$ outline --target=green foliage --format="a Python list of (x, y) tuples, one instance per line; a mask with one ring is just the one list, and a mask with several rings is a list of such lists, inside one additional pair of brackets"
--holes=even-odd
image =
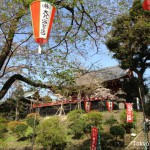
[(86, 127), (86, 121), (84, 117), (83, 116), (84, 111), (80, 109), (76, 110), (74, 110), (69, 113), (68, 112), (68, 117), (67, 115), (69, 123), (69, 127), (71, 131), (71, 133), (75, 136), (73, 137), (78, 139), (82, 137), (84, 133), (84, 131)]
[(5, 118), (1, 116), (0, 117), (0, 123), (7, 123), (7, 122), (6, 118)]
[(12, 95), (11, 98), (9, 98), (2, 104), (3, 108), (2, 106), (1, 111), (4, 115), (5, 116), (7, 117), (10, 116), (13, 118), (15, 118), (15, 120), (18, 120), (18, 118), (22, 119), (23, 118), (27, 115), (27, 109), (28, 105), (27, 107), (28, 104), (24, 102), (22, 97), (24, 93), (24, 91), (21, 85), (17, 85), (15, 88), (15, 90), (14, 90)]
[(55, 117), (54, 117), (47, 119), (43, 120), (43, 122), (40, 122), (42, 123), (38, 126), (37, 135), (37, 139), (36, 137), (37, 142), (44, 146), (44, 148), (57, 149), (57, 148), (59, 149), (63, 149), (64, 145), (65, 147), (66, 139), (66, 134), (65, 136), (64, 130), (61, 125), (59, 118)]
[(95, 110), (91, 111), (85, 115), (86, 124), (87, 124), (86, 130), (89, 132), (91, 131), (90, 128), (91, 130), (91, 126), (95, 126), (99, 128), (100, 129), (102, 129), (101, 125), (102, 123), (102, 114), (99, 112)]
[(122, 127), (124, 127), (125, 128), (127, 132), (131, 132), (130, 131), (131, 128), (135, 128), (135, 125), (137, 121), (137, 115), (135, 111), (133, 111), (133, 123), (128, 123), (126, 120), (126, 110), (123, 110), (120, 114), (120, 119)]
[(114, 124), (118, 124), (117, 118), (116, 120), (113, 115), (111, 117), (110, 115), (110, 119), (109, 117), (105, 122), (105, 124), (109, 125), (111, 128)]
[[(138, 78), (135, 77), (131, 79), (127, 82), (124, 82), (123, 85), (123, 89), (125, 92), (126, 93), (127, 93), (126, 99), (131, 102), (133, 102), (134, 98), (136, 97), (140, 97), (139, 92), (139, 87), (140, 87)], [(146, 93), (146, 88), (145, 91)]]
[(32, 114), (28, 114), (26, 118), (26, 121), (29, 126), (33, 128), (35, 128), (39, 123), (39, 113), (30, 113)]
[(107, 149), (105, 150), (110, 149), (111, 150), (111, 145), (110, 147), (111, 143), (112, 139), (113, 141), (113, 135), (109, 133), (101, 133), (100, 137), (101, 135), (101, 148), (103, 149)]
[(120, 136), (120, 138), (124, 138), (125, 133), (125, 129), (123, 127), (119, 126), (115, 125), (117, 126), (112, 126), (110, 129), (110, 133), (114, 136), (116, 137), (116, 141), (117, 139), (117, 137)]
[(4, 117), (0, 116), (0, 139), (3, 138), (4, 138), (4, 133), (7, 132), (7, 121)]
[(74, 110), (68, 113), (67, 117), (69, 121), (74, 121), (76, 119), (80, 118), (85, 112), (81, 109), (76, 109), (78, 110)]
[(24, 136), (26, 131), (27, 131), (28, 125), (24, 122), (16, 121), (12, 121), (8, 123), (8, 128), (14, 133), (18, 136), (21, 137), (19, 136)]
[(130, 8), (129, 13), (120, 15), (114, 20), (112, 24), (112, 28), (109, 34), (107, 39), (106, 44), (109, 50), (113, 53), (113, 57), (118, 60), (121, 67), (121, 68), (125, 69), (129, 69), (129, 68), (133, 71), (138, 75), (139, 83), (141, 87), (142, 93), (143, 96), (144, 94), (144, 82), (143, 75), (150, 65), (149, 62), (150, 58), (149, 57), (150, 49), (149, 44), (150, 46), (150, 16), (149, 18), (150, 13), (149, 11), (147, 12), (143, 10), (142, 5), (141, 5), (139, 0), (135, 0), (132, 7)]

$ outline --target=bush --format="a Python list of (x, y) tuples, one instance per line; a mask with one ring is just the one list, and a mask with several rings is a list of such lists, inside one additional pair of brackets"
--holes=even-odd
[(91, 126), (94, 126), (100, 129), (102, 129), (101, 125), (102, 123), (102, 114), (99, 112), (95, 110), (93, 111), (91, 111), (85, 115), (86, 125), (86, 131), (89, 133), (91, 130)]
[(101, 148), (107, 150), (107, 149), (112, 150), (114, 149), (111, 147), (111, 143), (113, 140), (113, 135), (109, 133), (103, 133), (99, 136), (101, 136)]
[(48, 119), (42, 120), (44, 121), (38, 126), (37, 135), (36, 139), (38, 143), (39, 143), (43, 146), (45, 147), (43, 148), (56, 149), (63, 149), (64, 145), (65, 147), (66, 141), (66, 136), (59, 120), (59, 118), (55, 117), (53, 117)]
[(26, 122), (30, 127), (35, 128), (39, 123), (39, 113), (30, 113), (32, 114), (28, 114), (26, 118), (25, 117)]
[(131, 128), (135, 128), (136, 123), (137, 119), (137, 117), (136, 119), (137, 115), (135, 111), (133, 111), (133, 122), (132, 123), (128, 123), (126, 120), (126, 110), (123, 110), (120, 114), (120, 119), (122, 127), (126, 130), (127, 133), (130, 133)]
[(7, 123), (6, 125), (7, 121), (4, 117), (0, 116), (0, 139), (4, 138), (4, 133), (7, 132)]
[(114, 124), (118, 124), (117, 118), (116, 120), (113, 115), (105, 121), (105, 124), (110, 126), (110, 129)]
[(79, 109), (75, 110), (74, 110), (68, 113), (67, 117), (69, 121), (74, 121), (76, 119), (80, 118), (85, 112), (83, 110)]
[(18, 136), (21, 137), (19, 136), (24, 136), (26, 131), (27, 131), (28, 125), (24, 123), (26, 122), (13, 121), (12, 121), (8, 123), (8, 128), (14, 133)]
[(85, 127), (86, 127), (86, 121), (83, 116), (84, 111), (79, 109), (78, 110), (74, 110), (69, 113), (68, 114), (69, 127), (71, 130), (71, 134), (73, 134), (74, 138), (79, 139), (83, 136)]
[(116, 139), (117, 140), (118, 135), (120, 138), (124, 138), (125, 133), (125, 129), (123, 127), (119, 126), (115, 125), (117, 126), (113, 126), (110, 128), (110, 132)]

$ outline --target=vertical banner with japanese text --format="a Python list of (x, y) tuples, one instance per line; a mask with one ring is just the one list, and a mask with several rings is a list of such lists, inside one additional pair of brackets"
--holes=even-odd
[(133, 106), (132, 108), (133, 104), (134, 103), (126, 103), (126, 114), (127, 122), (132, 123), (133, 121)]
[(92, 127), (91, 130), (91, 141), (90, 150), (96, 150), (97, 149), (98, 135), (98, 128), (94, 127)]

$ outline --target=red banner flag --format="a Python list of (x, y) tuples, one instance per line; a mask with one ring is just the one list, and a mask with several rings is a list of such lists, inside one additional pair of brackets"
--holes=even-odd
[(108, 111), (112, 111), (114, 106), (114, 102), (108, 101), (107, 100), (106, 104)]
[(127, 122), (128, 122), (132, 123), (133, 121), (133, 108), (132, 107), (133, 103), (126, 103), (126, 110)]
[(94, 127), (92, 127), (91, 132), (91, 143), (90, 150), (96, 150), (97, 148), (98, 134), (98, 128)]
[(85, 112), (89, 112), (91, 109), (91, 102), (87, 101), (84, 102)]

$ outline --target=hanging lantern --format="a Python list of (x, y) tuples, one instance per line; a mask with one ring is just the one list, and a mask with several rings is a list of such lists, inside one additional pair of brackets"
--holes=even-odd
[(89, 101), (84, 101), (84, 104), (85, 112), (89, 112), (91, 109), (92, 103)]
[(111, 112), (112, 111), (114, 106), (114, 102), (110, 101), (107, 101), (106, 104), (108, 111)]
[(150, 10), (150, 0), (144, 0), (144, 2), (142, 4), (143, 9), (146, 10)]
[(30, 6), (31, 13), (32, 23), (34, 38), (37, 43), (39, 43), (39, 53), (41, 53), (41, 46), (46, 43), (47, 43), (50, 35), (50, 31), (52, 27), (52, 23), (54, 18), (54, 13), (55, 15), (56, 8), (54, 7), (48, 2), (40, 0), (35, 0), (37, 1), (32, 2)]

